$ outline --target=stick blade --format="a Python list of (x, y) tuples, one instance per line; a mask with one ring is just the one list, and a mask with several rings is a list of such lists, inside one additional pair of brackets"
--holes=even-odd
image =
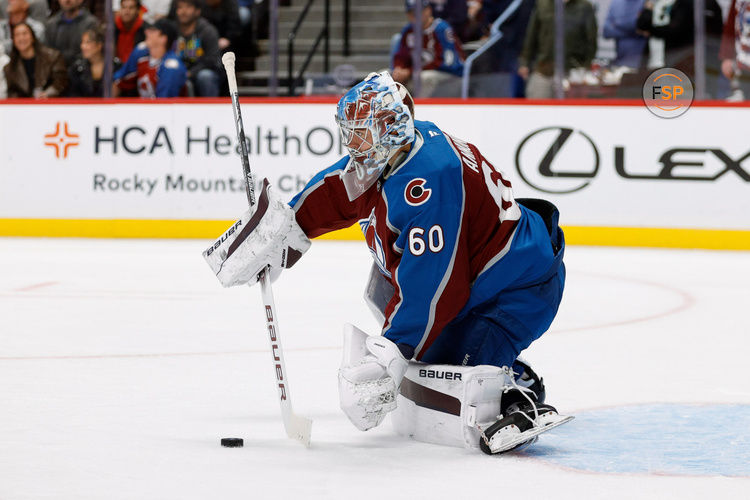
[(311, 446), (310, 445), (312, 420), (292, 413), (289, 417), (289, 419), (285, 426), (286, 431), (289, 438), (297, 440), (307, 447)]

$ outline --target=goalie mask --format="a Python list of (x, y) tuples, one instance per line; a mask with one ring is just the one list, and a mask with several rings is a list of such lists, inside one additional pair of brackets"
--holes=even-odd
[(381, 73), (372, 73), (363, 81), (348, 91), (340, 100), (337, 107), (336, 121), (339, 127), (343, 146), (347, 149), (351, 159), (342, 173), (341, 177), (350, 200), (356, 199), (374, 184), (382, 174), (389, 161), (400, 148), (413, 142), (415, 134), (413, 117), (410, 108), (413, 104), (411, 97), (404, 86), (393, 81), (389, 73), (385, 71)]

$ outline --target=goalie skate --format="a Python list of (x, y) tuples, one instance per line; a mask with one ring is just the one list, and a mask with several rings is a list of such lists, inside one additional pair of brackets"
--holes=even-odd
[(479, 444), (482, 451), (487, 454), (497, 454), (509, 451), (525, 445), (529, 445), (536, 441), (539, 435), (572, 420), (573, 416), (559, 415), (554, 407), (544, 404), (536, 404), (536, 411), (530, 403), (522, 406), (515, 405), (508, 411), (507, 415), (491, 425), (481, 433)]

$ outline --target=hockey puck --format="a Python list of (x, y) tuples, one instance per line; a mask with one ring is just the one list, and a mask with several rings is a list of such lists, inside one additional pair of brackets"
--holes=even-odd
[(243, 447), (244, 443), (243, 439), (241, 438), (222, 438), (221, 441), (221, 446), (225, 447), (236, 448)]

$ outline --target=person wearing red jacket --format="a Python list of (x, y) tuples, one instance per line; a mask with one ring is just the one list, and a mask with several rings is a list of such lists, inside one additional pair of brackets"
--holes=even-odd
[(743, 94), (745, 100), (750, 100), (750, 0), (733, 0), (723, 28), (722, 39), (719, 56), (721, 60), (721, 72), (731, 81), (736, 80)]
[[(122, 0), (120, 4), (120, 10), (116, 15), (114, 20), (115, 28), (115, 60), (118, 66), (126, 63), (134, 48), (145, 40), (145, 24), (143, 15), (146, 10), (141, 4), (141, 0)], [(138, 95), (135, 82), (131, 81), (122, 81), (120, 87), (121, 95), (124, 96), (134, 97)]]
[(145, 9), (141, 4), (141, 0), (121, 0), (120, 9), (114, 20), (115, 24), (116, 58), (123, 64), (127, 61), (132, 51), (137, 45), (145, 40), (144, 22), (143, 15)]

